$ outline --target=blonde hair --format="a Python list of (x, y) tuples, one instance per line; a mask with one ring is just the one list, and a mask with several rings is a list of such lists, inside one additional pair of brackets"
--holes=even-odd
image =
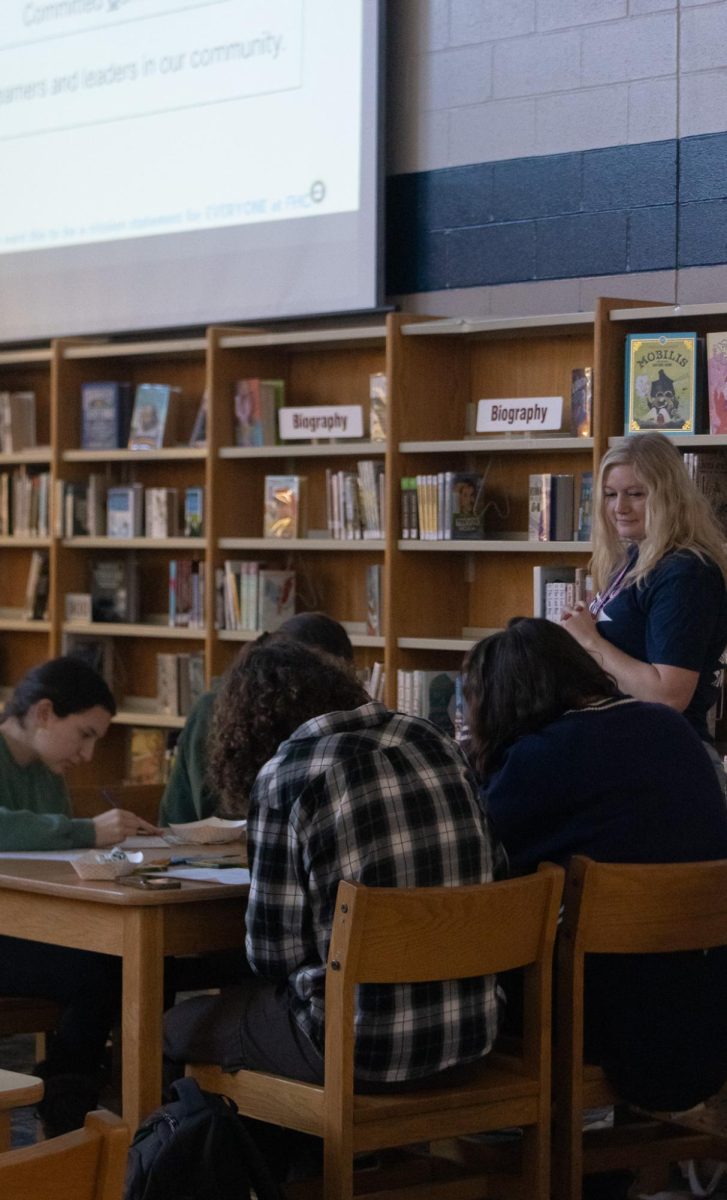
[(727, 544), (725, 536), (709, 503), (689, 477), (682, 456), (666, 435), (655, 432), (629, 436), (608, 451), (601, 461), (595, 492), (593, 539), (594, 548), (591, 566), (595, 591), (602, 591), (618, 568), (624, 564), (628, 552), (606, 514), (604, 488), (608, 474), (616, 466), (630, 466), (646, 491), (645, 537), (638, 545), (638, 556), (624, 579), (625, 584), (642, 583), (663, 556), (672, 551), (688, 551), (700, 558), (714, 560), (727, 583)]

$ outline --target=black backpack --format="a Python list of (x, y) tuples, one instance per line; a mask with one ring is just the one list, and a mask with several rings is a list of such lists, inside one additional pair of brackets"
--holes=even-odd
[(153, 1112), (136, 1131), (130, 1147), (123, 1200), (249, 1200), (252, 1188), (259, 1200), (283, 1200), (282, 1193), (236, 1106), (230, 1098), (201, 1090), (194, 1079), (184, 1077), (173, 1084), (171, 1089), (176, 1099)]

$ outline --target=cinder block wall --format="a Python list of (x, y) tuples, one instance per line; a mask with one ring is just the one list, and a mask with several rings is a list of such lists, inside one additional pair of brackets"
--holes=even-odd
[(388, 0), (387, 292), (408, 311), (486, 315), (590, 309), (599, 293), (683, 303), (725, 299), (727, 279), (727, 0)]

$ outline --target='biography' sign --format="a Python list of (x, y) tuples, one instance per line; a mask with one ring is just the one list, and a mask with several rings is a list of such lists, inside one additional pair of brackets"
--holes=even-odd
[(301, 440), (345, 438), (363, 438), (363, 410), (361, 405), (339, 406), (282, 407), (279, 411), (279, 432), (282, 440)]
[(547, 396), (510, 399), (483, 399), (478, 402), (476, 425), (476, 433), (511, 432), (538, 432), (546, 430), (561, 430), (562, 421), (563, 396)]

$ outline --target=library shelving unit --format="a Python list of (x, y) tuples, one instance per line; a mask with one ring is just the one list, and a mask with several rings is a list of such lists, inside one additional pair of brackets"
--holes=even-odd
[[(5, 535), (0, 538), (2, 565), (0, 573), (0, 685), (7, 688), (24, 674), (27, 669), (48, 657), (52, 652), (52, 628), (50, 620), (29, 620), (25, 615), (26, 587), (33, 551), (51, 552), (51, 536), (21, 536)], [(50, 471), (51, 462), (50, 427), (51, 350), (48, 346), (43, 348), (0, 351), (0, 392), (33, 391), (36, 397), (36, 420), (37, 446), (25, 450), (0, 454), (0, 472), (11, 475), (20, 468), (31, 474)]]
[[(0, 455), (0, 470), (50, 470), (54, 508), (59, 483), (83, 482), (96, 471), (110, 482), (172, 487), (205, 486), (205, 522), (203, 538), (117, 539), (61, 536), (57, 513), (52, 513), (49, 537), (0, 539), (0, 686), (11, 686), (28, 666), (63, 650), (65, 632), (111, 638), (119, 713), (93, 764), (71, 782), (123, 779), (128, 725), (178, 728), (184, 720), (155, 709), (157, 653), (204, 652), (206, 684), (225, 670), (251, 634), (216, 627), (215, 574), (228, 558), (296, 569), (298, 610), (322, 608), (348, 627), (360, 667), (384, 661), (387, 702), (395, 704), (397, 669), (455, 669), (474, 640), (533, 607), (533, 566), (587, 566), (590, 544), (583, 542), (530, 542), (527, 538), (528, 478), (531, 473), (594, 473), (611, 439), (622, 435), (625, 334), (637, 329), (727, 329), (727, 306), (694, 306), (678, 309), (615, 299), (599, 301), (596, 312), (510, 319), (439, 319), (392, 314), (385, 319), (344, 318), (267, 328), (210, 327), (203, 336), (136, 340), (57, 339), (44, 349), (0, 351), (0, 390), (34, 390), (37, 401), (38, 447), (13, 455)], [(386, 373), (388, 394), (388, 441), (293, 442), (253, 449), (235, 446), (233, 405), (236, 380), (243, 378), (283, 379), (289, 405), (361, 404), (368, 411), (371, 374)], [(158, 451), (92, 451), (80, 449), (81, 383), (101, 380), (164, 383), (180, 389), (176, 444)], [(485, 533), (481, 541), (414, 541), (401, 538), (400, 478), (449, 470), (485, 475)], [(571, 370), (589, 365), (594, 367), (593, 437), (468, 435), (472, 407), (481, 399), (564, 395), (564, 428), (568, 428)], [(332, 540), (326, 522), (326, 470), (352, 470), (367, 457), (384, 462), (386, 471), (385, 537), (377, 541)], [(136, 556), (141, 588), (141, 616), (138, 624), (66, 624), (65, 594), (89, 591), (90, 565), (99, 557)], [(307, 477), (308, 532), (294, 541), (263, 538), (264, 479), (267, 474), (299, 474)], [(205, 625), (200, 630), (168, 626), (168, 561), (182, 556), (205, 563)], [(25, 586), (32, 550), (43, 547), (50, 557), (48, 621), (27, 621), (23, 616)], [(366, 634), (366, 567), (383, 566), (383, 630), (377, 638)], [(207, 396), (207, 442), (203, 449), (188, 444), (202, 396)], [(727, 441), (697, 436), (676, 439), (693, 448)]]
[(530, 615), (533, 610), (533, 565), (587, 566), (590, 542), (532, 542), (527, 539), (529, 474), (545, 472), (578, 474), (594, 469), (594, 438), (518, 434), (467, 436), (468, 412), (479, 399), (564, 396), (563, 426), (568, 428), (572, 368), (594, 365), (594, 317), (593, 313), (506, 320), (397, 320), (393, 353), (391, 454), (392, 510), (398, 503), (393, 484), (403, 476), (444, 471), (472, 471), (485, 477), (484, 538), (477, 541), (432, 541), (402, 540), (398, 531), (398, 512), (390, 512), (392, 524), (388, 599), (387, 678), (390, 687), (398, 669), (457, 668), (465, 651), (481, 636), (504, 625), (514, 615)]

